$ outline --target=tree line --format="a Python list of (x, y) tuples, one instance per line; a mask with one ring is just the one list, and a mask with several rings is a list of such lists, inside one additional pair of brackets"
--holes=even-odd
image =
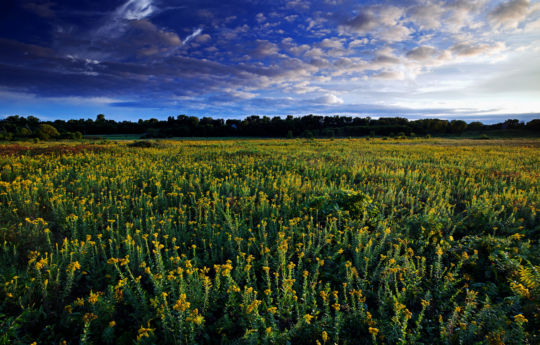
[(432, 135), (437, 136), (458, 136), (464, 133), (494, 133), (503, 130), (510, 131), (517, 135), (537, 135), (540, 131), (540, 118), (525, 123), (513, 118), (496, 124), (485, 124), (476, 121), (468, 123), (461, 120), (452, 120), (430, 119), (410, 120), (400, 117), (385, 117), (376, 119), (346, 116), (323, 116), (309, 115), (300, 117), (288, 116), (284, 118), (253, 115), (242, 119), (226, 119), (180, 115), (161, 120), (153, 118), (146, 120), (140, 119), (136, 122), (107, 120), (103, 114), (98, 114), (95, 120), (90, 119), (42, 121), (33, 116), (24, 117), (16, 115), (0, 119), (0, 140), (37, 139), (45, 140), (52, 139), (79, 139), (86, 135), (137, 134), (145, 138), (190, 137), (326, 137), (388, 136), (409, 137)]

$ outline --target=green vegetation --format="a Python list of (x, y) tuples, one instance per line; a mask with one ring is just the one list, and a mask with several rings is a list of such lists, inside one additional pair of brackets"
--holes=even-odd
[[(345, 116), (317, 116), (311, 115), (299, 117), (287, 116), (287, 118), (250, 116), (243, 119), (216, 119), (208, 117), (199, 118), (192, 116), (180, 115), (176, 117), (168, 117), (165, 122), (153, 118), (136, 122), (107, 120), (103, 114), (99, 114), (95, 121), (91, 119), (45, 122), (48, 131), (41, 130), (39, 120), (33, 116), (28, 117), (10, 116), (0, 121), (0, 140), (23, 140), (32, 137), (44, 139), (54, 138), (79, 139), (83, 134), (88, 138), (105, 138), (123, 140), (146, 138), (214, 137), (289, 138), (299, 137), (304, 138), (322, 138), (376, 136), (403, 139), (407, 138), (435, 136), (444, 137), (478, 137), (485, 135), (492, 137), (538, 137), (540, 132), (540, 118), (525, 123), (513, 118), (497, 124), (485, 125), (480, 122), (467, 123), (461, 120), (422, 119), (411, 121), (405, 118), (396, 117), (375, 119)], [(52, 132), (51, 126), (59, 132)]]
[(368, 139), (161, 141), (156, 145), (109, 142), (99, 145), (72, 144), (0, 145), (0, 344), (216, 344), (539, 344), (540, 316), (540, 274), (538, 201), (540, 141), (534, 140)]

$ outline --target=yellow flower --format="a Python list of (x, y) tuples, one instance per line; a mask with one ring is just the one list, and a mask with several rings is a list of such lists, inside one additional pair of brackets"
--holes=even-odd
[(379, 330), (379, 329), (371, 327), (369, 327), (368, 331), (370, 331), (368, 332), (374, 336), (376, 336), (378, 334)]
[(92, 289), (88, 298), (88, 302), (92, 304), (94, 304), (98, 301), (99, 293), (93, 293)]
[(148, 327), (144, 328), (146, 327), (141, 326), (139, 330), (138, 331), (137, 340), (139, 340), (144, 337), (149, 337), (149, 333), (151, 333), (155, 330), (151, 328), (150, 328), (148, 323)]
[(528, 322), (528, 320), (522, 315), (524, 314), (517, 314), (519, 315), (515, 315), (514, 318), (515, 321), (520, 324)]
[(198, 309), (195, 309), (190, 312), (190, 316), (186, 318), (186, 321), (192, 322), (196, 324), (196, 325), (200, 325), (204, 322), (204, 318), (203, 316), (199, 314)]
[(94, 320), (98, 318), (97, 315), (96, 315), (92, 313), (87, 313), (83, 316), (83, 320), (85, 323), (89, 323)]
[(185, 293), (183, 294), (181, 294), (179, 299), (177, 301), (173, 307), (174, 310), (177, 310), (183, 312), (190, 307), (190, 301), (189, 303), (186, 299), (187, 297)]
[(407, 320), (408, 320), (412, 317), (412, 313), (407, 309), (405, 309), (404, 313), (406, 321)]
[(78, 261), (75, 261), (71, 263), (68, 266), (67, 272), (68, 271), (69, 273), (69, 271), (73, 272), (81, 268), (81, 267)]
[(197, 325), (201, 325), (204, 321), (204, 317), (202, 315), (198, 315), (193, 318), (192, 317), (192, 322), (196, 324)]
[(47, 258), (43, 258), (41, 259), (37, 262), (36, 262), (35, 266), (37, 270), (41, 270), (44, 266), (46, 266), (48, 262)]
[(303, 315), (305, 316), (303, 317), (305, 321), (307, 324), (311, 324), (311, 320), (315, 317), (309, 314), (305, 314), (307, 315)]
[(246, 313), (249, 314), (256, 310), (258, 306), (262, 303), (260, 300), (255, 299), (246, 309)]
[(323, 331), (322, 334), (322, 339), (325, 344), (328, 339), (328, 333), (325, 331)]
[(84, 304), (84, 299), (82, 298), (77, 298), (75, 302), (74, 302), (76, 306), (83, 306)]
[(115, 327), (116, 323), (113, 319), (112, 321), (109, 322), (109, 327)]
[(530, 292), (523, 284), (519, 284), (514, 282), (511, 283), (511, 288), (518, 294), (523, 297), (530, 297)]

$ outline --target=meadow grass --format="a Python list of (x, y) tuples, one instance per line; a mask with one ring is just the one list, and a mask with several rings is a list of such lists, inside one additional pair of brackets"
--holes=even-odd
[[(540, 275), (538, 203), (540, 140), (463, 140), (445, 139), (387, 140), (377, 139), (295, 140), (202, 140), (162, 141), (154, 148), (129, 147), (125, 141), (95, 145), (71, 143), (24, 144), (35, 149), (16, 150), (5, 145), (0, 148), (0, 344), (155, 344), (524, 344), (539, 343)], [(77, 149), (57, 149), (63, 145)]]

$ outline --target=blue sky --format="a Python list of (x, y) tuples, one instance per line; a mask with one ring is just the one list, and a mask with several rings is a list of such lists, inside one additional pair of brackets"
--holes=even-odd
[(255, 114), (272, 115), (336, 114), (366, 116), (403, 116), (412, 119), (430, 117), (495, 122), (509, 118), (528, 120), (540, 117), (540, 2), (527, 0), (409, 0), (398, 1), (298, 0), (287, 1), (135, 0), (106, 1), (98, 0), (59, 1), (55, 0), (7, 0), (0, 3), (0, 116), (13, 114), (34, 115), (44, 119), (93, 118), (98, 112), (117, 120), (174, 116), (180, 114), (229, 118)]

